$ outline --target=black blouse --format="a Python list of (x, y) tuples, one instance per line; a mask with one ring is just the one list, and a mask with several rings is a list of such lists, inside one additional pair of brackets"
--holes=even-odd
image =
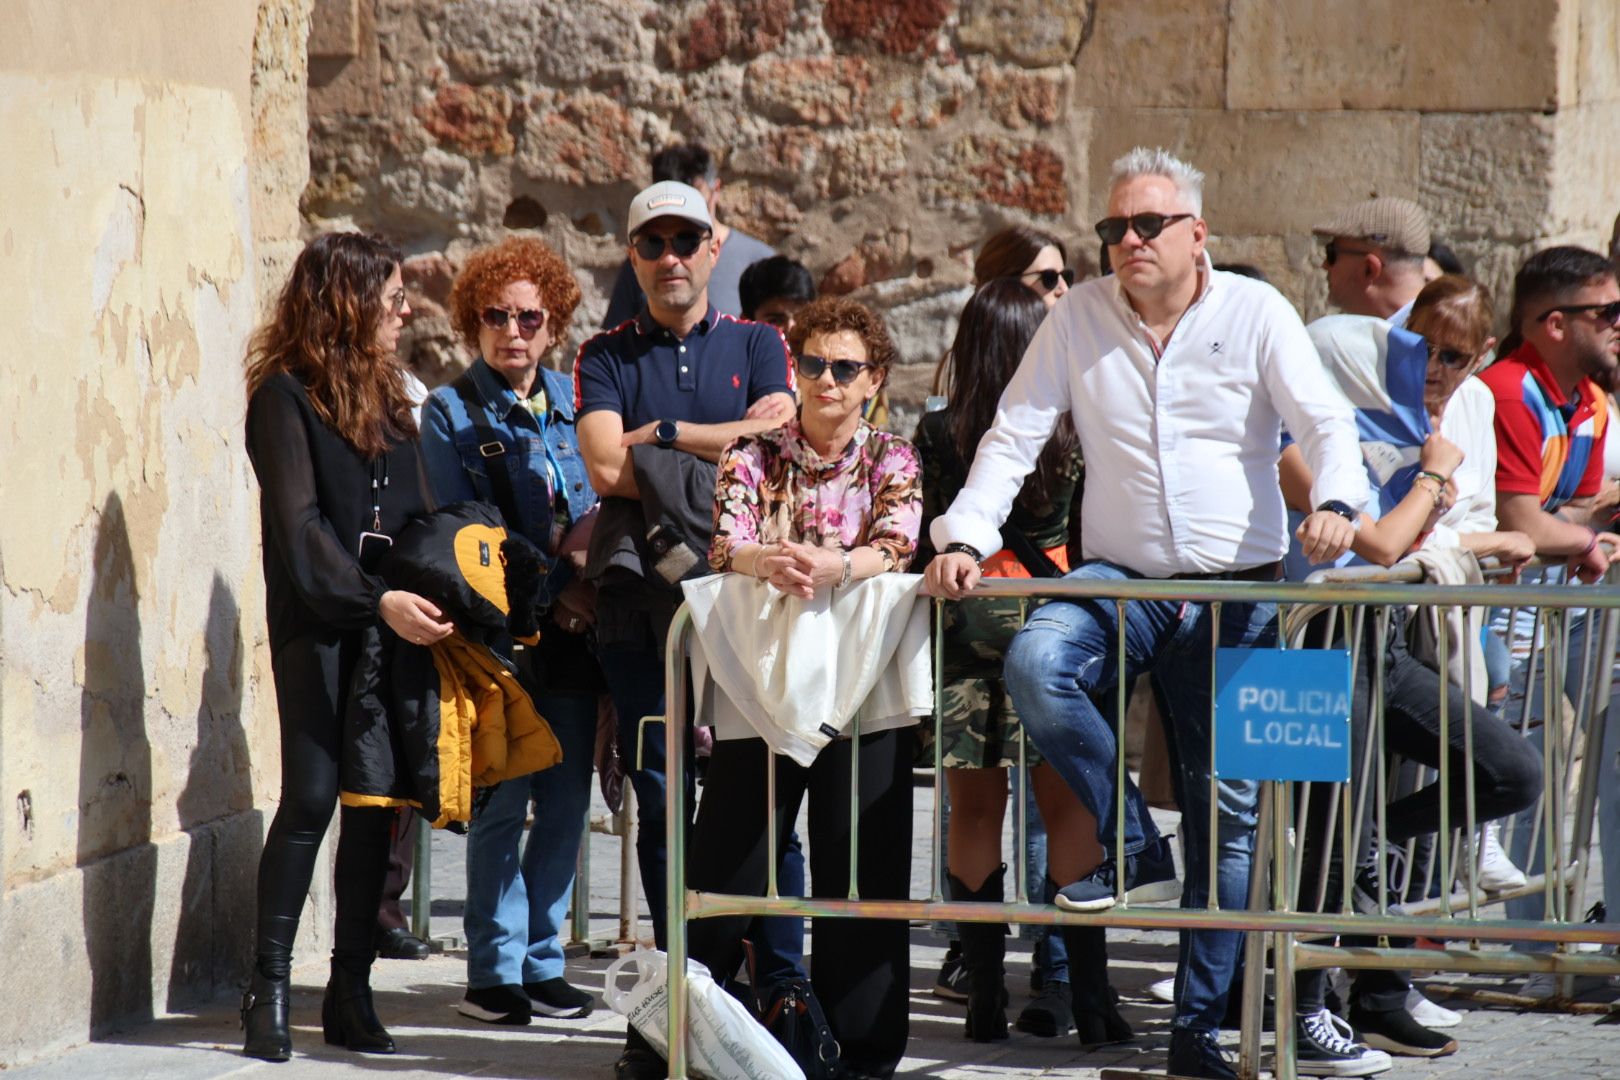
[[(367, 460), (316, 415), (303, 384), (284, 372), (268, 379), (250, 399), (247, 412), (247, 449), (261, 488), (261, 518), (270, 643), (273, 650), (302, 635), (329, 637), (335, 632), (361, 629), (378, 621), (378, 604), (386, 588), (381, 578), (362, 570), (356, 549), (363, 530), (395, 535), (408, 521), (430, 509), (416, 439), (395, 443), (380, 461)], [(373, 475), (379, 479), (380, 529), (373, 529)]]

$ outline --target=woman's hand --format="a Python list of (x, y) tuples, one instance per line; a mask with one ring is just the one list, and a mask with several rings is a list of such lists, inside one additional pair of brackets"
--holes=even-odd
[(1466, 456), (1463, 450), (1437, 432), (1433, 432), (1426, 438), (1420, 451), (1420, 470), (1428, 472), (1432, 472), (1449, 481)]
[(389, 590), (382, 595), (379, 604), (379, 612), (385, 623), (403, 640), (420, 645), (431, 645), (449, 636), (455, 628), (453, 623), (442, 621), (443, 612), (427, 599), (417, 594), (401, 590)]

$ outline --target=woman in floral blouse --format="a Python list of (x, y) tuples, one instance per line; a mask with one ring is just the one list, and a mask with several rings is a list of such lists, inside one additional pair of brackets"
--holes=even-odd
[[(866, 307), (844, 298), (826, 298), (801, 309), (789, 338), (798, 374), (799, 415), (779, 429), (737, 440), (720, 459), (711, 560), (714, 570), (752, 575), (791, 595), (810, 598), (821, 590), (908, 567), (915, 552), (922, 509), (918, 455), (907, 440), (878, 430), (861, 418), (862, 407), (882, 386), (896, 353), (882, 321)], [(814, 921), (814, 983), (849, 1077), (890, 1077), (903, 1054), (907, 1037), (908, 929), (905, 922), (838, 918)], [(772, 758), (760, 737), (721, 737), (715, 743), (691, 844), (688, 883), (701, 891), (762, 895), (766, 881), (766, 770)], [(914, 727), (863, 728), (859, 743), (860, 830), (858, 893), (867, 899), (905, 899), (909, 886)], [(812, 895), (837, 898), (849, 896), (849, 821), (852, 739), (831, 740), (808, 769), (785, 757), (775, 757), (779, 851), (807, 790), (810, 794), (809, 830)], [(690, 955), (718, 973), (736, 970), (748, 917), (698, 919), (689, 924)], [(802, 663), (823, 665), (824, 657), (808, 656)]]

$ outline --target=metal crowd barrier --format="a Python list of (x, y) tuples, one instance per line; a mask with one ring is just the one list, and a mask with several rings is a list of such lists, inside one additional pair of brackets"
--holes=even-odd
[[(778, 893), (776, 830), (766, 827), (768, 878), (765, 897), (705, 893), (686, 888), (686, 795), (683, 783), (667, 784), (669, 1077), (687, 1077), (686, 920), (732, 914), (1091, 925), (1152, 930), (1215, 929), (1248, 932), (1239, 1076), (1258, 1077), (1266, 947), (1274, 958), (1276, 1026), (1275, 1076), (1295, 1077), (1294, 974), (1301, 969), (1335, 967), (1514, 973), (1549, 972), (1563, 976), (1620, 974), (1620, 957), (1567, 952), (1572, 943), (1620, 944), (1620, 927), (1577, 922), (1595, 810), (1598, 749), (1590, 743), (1577, 776), (1570, 751), (1575, 732), (1601, 732), (1609, 695), (1583, 692), (1577, 722), (1568, 734), (1548, 717), (1540, 839), (1546, 871), (1514, 895), (1541, 890), (1547, 906), (1544, 921), (1482, 918), (1483, 897), (1473, 888), (1456, 897), (1448, 886), (1429, 909), (1404, 914), (1389, 910), (1380, 897), (1378, 914), (1295, 911), (1301, 867), (1292, 833), (1295, 782), (1266, 781), (1261, 785), (1247, 911), (1218, 907), (1218, 795), (1211, 775), (1207, 909), (1130, 905), (1121, 874), (1115, 907), (1103, 912), (1079, 914), (1029, 901), (1020, 873), (1010, 903), (945, 900), (941, 829), (943, 786), (940, 687), (942, 601), (935, 600), (934, 820), (930, 895), (925, 899), (862, 901), (856, 876), (860, 830), (851, 828), (850, 893), (843, 899), (786, 897)], [(1336, 784), (1337, 816), (1327, 831), (1340, 830), (1345, 912), (1351, 912), (1350, 885), (1360, 855), (1350, 849), (1370, 802), (1380, 838), (1386, 821), (1383, 659), (1392, 613), (1413, 605), (1464, 610), (1465, 633), (1477, 631), (1471, 608), (1535, 608), (1540, 642), (1561, 643), (1569, 609), (1603, 613), (1596, 657), (1615, 657), (1620, 588), (1532, 584), (1437, 585), (1416, 583), (1422, 571), (1404, 566), (1394, 569), (1337, 571), (1305, 584), (1178, 580), (982, 580), (973, 597), (1031, 599), (1102, 600), (1116, 604), (1120, 623), (1117, 692), (1116, 852), (1124, 847), (1125, 717), (1133, 680), (1126, 679), (1125, 610), (1132, 600), (1189, 601), (1209, 604), (1217, 648), (1223, 602), (1277, 603), (1280, 629), (1291, 626), (1290, 613), (1299, 605), (1325, 606), (1354, 626), (1345, 643), (1359, 650), (1364, 619), (1372, 617), (1375, 658), (1368, 748), (1378, 756), (1362, 791)], [(666, 761), (669, 776), (684, 772), (690, 614), (683, 605), (672, 624), (666, 658)], [(1454, 782), (1447, 753), (1439, 754), (1438, 879), (1451, 885), (1455, 865), (1448, 795)], [(1339, 934), (1468, 943), (1464, 949), (1339, 948), (1330, 941)], [(1446, 695), (1439, 696), (1440, 745), (1445, 747), (1451, 723), (1463, 723), (1468, 761), (1472, 762), (1472, 686), (1462, 686), (1468, 704), (1460, 718), (1449, 716)], [(1469, 767), (1462, 849), (1477, 869), (1474, 777)], [(1560, 701), (1563, 664), (1542, 663), (1547, 703)], [(1534, 953), (1482, 948), (1484, 943), (1555, 942), (1559, 951)], [(858, 819), (858, 755), (852, 755), (851, 815)], [(774, 770), (767, 770), (767, 822), (774, 820)], [(1023, 848), (1025, 801), (1019, 797), (1016, 842)], [(1569, 780), (1577, 781), (1574, 821), (1567, 818)], [(1280, 648), (1302, 648), (1303, 638), (1279, 633)], [(1450, 649), (1442, 620), (1438, 645), (1442, 656)], [(1380, 891), (1387, 884), (1380, 857)], [(848, 735), (860, 737), (858, 717)]]
[[(635, 853), (636, 821), (633, 789), (627, 779), (624, 785), (619, 811), (592, 817), (589, 812), (576, 863), (576, 875), (570, 914), (570, 940), (563, 945), (568, 956), (634, 948), (638, 941), (638, 874)], [(620, 839), (617, 937), (590, 935), (591, 834), (613, 835)], [(418, 815), (416, 819), (415, 853), (411, 879), (410, 932), (425, 942), (434, 943), (431, 931), (432, 884), (432, 823)]]

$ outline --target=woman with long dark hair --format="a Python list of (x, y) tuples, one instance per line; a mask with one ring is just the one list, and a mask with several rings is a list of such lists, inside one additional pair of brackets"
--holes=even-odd
[(974, 263), (974, 284), (978, 287), (998, 278), (1014, 278), (1040, 297), (1049, 310), (1075, 282), (1074, 270), (1068, 267), (1066, 250), (1061, 241), (1052, 235), (1028, 226), (1016, 225), (1001, 230), (986, 241)]
[[(282, 798), (266, 839), (258, 874), (255, 964), (242, 1007), (246, 1055), (279, 1062), (291, 1056), (288, 1009), (292, 947), (322, 841), (338, 798), (343, 718), (362, 633), (381, 622), (405, 641), (430, 645), (454, 629), (431, 602), (413, 593), (388, 589), (373, 570), (395, 531), (429, 508), (404, 372), (395, 355), (400, 331), (410, 310), (401, 278), (401, 253), (380, 239), (351, 233), (327, 233), (310, 242), (297, 259), (269, 320), (253, 337), (247, 360), (247, 449), (260, 485), (268, 628), (281, 731)], [(325, 1040), (361, 1052), (392, 1053), (395, 1044), (375, 1015), (369, 985), (376, 917), (389, 855), (390, 807), (343, 807), (335, 870), (336, 923), (330, 975), (321, 1013)]]
[[(964, 600), (947, 605), (943, 683), (943, 759), (950, 802), (947, 881), (953, 898), (999, 902), (1004, 894), (1000, 839), (1008, 792), (1007, 769), (1019, 764), (1018, 718), (1001, 681), (1002, 655), (1022, 621), (1017, 601)], [(924, 525), (947, 509), (965, 482), (978, 443), (992, 423), (1000, 397), (1046, 313), (1048, 304), (1015, 276), (999, 276), (983, 284), (965, 306), (952, 347), (942, 365), (941, 382), (950, 404), (924, 416), (915, 441), (923, 463)], [(984, 564), (985, 576), (1023, 578), (1061, 576), (1077, 558), (1082, 466), (1076, 432), (1064, 418), (1015, 502), (1004, 536), (1007, 546)], [(1117, 1012), (1107, 982), (1106, 944), (1101, 927), (1064, 927), (1061, 936), (1067, 952), (1067, 971), (1049, 981), (1019, 1019), (1020, 1029), (1055, 1037), (1075, 1026), (1086, 1045), (1129, 1039), (1131, 1030)], [(1025, 752), (1035, 797), (1048, 834), (1046, 898), (1091, 870), (1101, 858), (1091, 817), (1066, 783), (1029, 746)], [(958, 928), (969, 989), (966, 1035), (979, 1042), (1007, 1037), (1003, 928), (997, 924), (963, 924)]]

